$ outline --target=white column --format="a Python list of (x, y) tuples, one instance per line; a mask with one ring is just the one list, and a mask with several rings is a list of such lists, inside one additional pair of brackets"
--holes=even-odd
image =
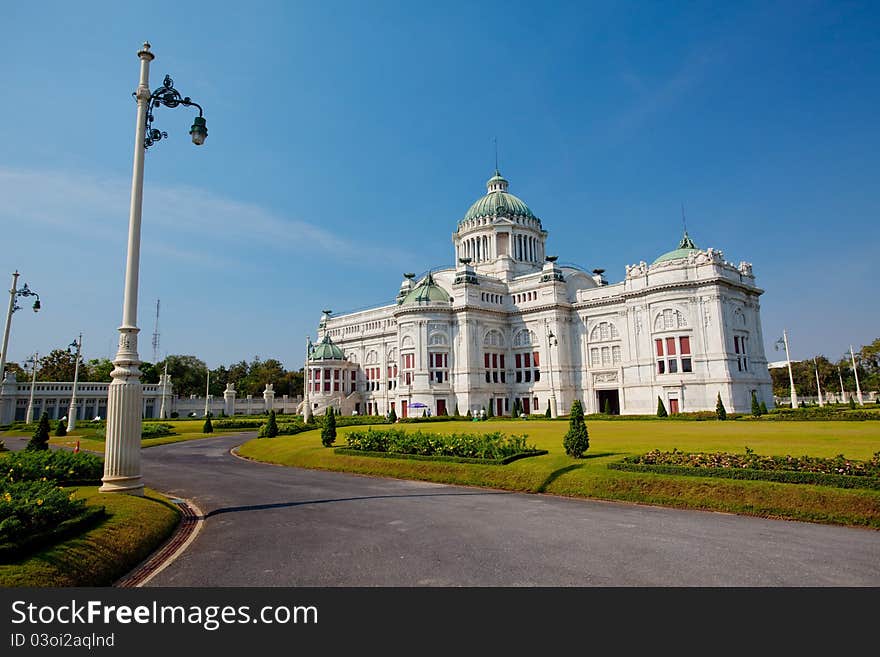
[(204, 416), (207, 418), (210, 411), (210, 396), (209, 392), (210, 384), (210, 371), (211, 370), (207, 369), (206, 374), (206, 390), (205, 403)]
[(838, 370), (840, 389), (840, 393), (841, 395), (839, 403), (845, 403), (846, 398), (840, 367), (838, 366)]
[(164, 368), (164, 372), (161, 378), (162, 393), (160, 411), (160, 419), (167, 419), (168, 415), (166, 406), (167, 388), (168, 381), (167, 366), (167, 361)]
[(864, 406), (864, 403), (859, 381), (857, 369), (852, 346), (850, 346), (851, 356), (856, 386), (857, 394), (857, 398), (860, 405)]
[(227, 383), (226, 388), (223, 394), (224, 398), (224, 412), (227, 416), (232, 417), (235, 415), (235, 403), (236, 393), (233, 383)]
[(105, 464), (101, 492), (122, 492), (143, 496), (143, 485), (141, 474), (141, 433), (143, 392), (140, 376), (137, 337), (139, 330), (136, 325), (144, 164), (145, 149), (144, 144), (146, 114), (151, 93), (149, 87), (149, 65), (154, 56), (150, 51), (149, 43), (145, 43), (138, 55), (141, 61), (139, 85), (136, 92), (137, 111), (127, 257), (122, 325), (119, 329), (119, 345), (109, 386), (105, 449)]

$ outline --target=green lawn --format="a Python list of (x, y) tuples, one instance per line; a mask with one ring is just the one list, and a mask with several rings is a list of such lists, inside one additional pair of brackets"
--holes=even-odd
[[(239, 448), (239, 454), (248, 458), (287, 465), (532, 492), (536, 492), (712, 510), (880, 528), (880, 491), (847, 490), (821, 486), (609, 471), (606, 465), (627, 455), (644, 453), (656, 448), (663, 450), (744, 452), (746, 445), (759, 454), (833, 457), (841, 453), (852, 459), (866, 459), (880, 449), (880, 423), (843, 421), (815, 422), (704, 422), (665, 420), (601, 421), (588, 422), (591, 446), (585, 459), (576, 460), (566, 456), (561, 446), (568, 423), (536, 420), (495, 420), (487, 422), (451, 422), (397, 426), (440, 433), (501, 431), (510, 434), (527, 434), (530, 442), (550, 453), (499, 466), (414, 461), (338, 455), (320, 445), (320, 430), (290, 436), (251, 440)], [(346, 433), (361, 427), (338, 428), (337, 446), (344, 446)]]
[(104, 506), (108, 514), (98, 525), (76, 537), (62, 541), (17, 561), (0, 565), (0, 586), (54, 587), (65, 586), (107, 586), (131, 570), (171, 535), (178, 523), (179, 511), (156, 492), (146, 489), (144, 498), (122, 494), (99, 494), (96, 486), (73, 488), (79, 497), (85, 498), (88, 505)]

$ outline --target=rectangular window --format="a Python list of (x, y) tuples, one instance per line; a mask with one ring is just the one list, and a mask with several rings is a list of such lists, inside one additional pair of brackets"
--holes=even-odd
[(518, 353), (516, 354), (515, 355), (515, 368), (519, 370), (522, 366), (522, 355)]
[(657, 360), (658, 368), (658, 374), (664, 374), (665, 372), (665, 361), (661, 360)]
[(591, 348), (590, 352), (591, 366), (600, 366), (599, 352), (599, 348)]
[(539, 352), (535, 351), (537, 352), (533, 352), (532, 357), (533, 364), (536, 368), (540, 366), (539, 359)]
[(493, 353), (492, 356), (492, 367), (497, 369), (498, 365), (498, 354)]
[(662, 339), (655, 339), (656, 351), (656, 355), (661, 358), (664, 354), (663, 349), (663, 343)]
[(668, 362), (668, 369), (669, 373), (677, 373), (678, 369), (677, 365), (678, 361), (675, 359), (669, 359)]
[(541, 373), (540, 370), (536, 369), (535, 371), (534, 369), (534, 378), (535, 382), (539, 382), (541, 377), (540, 376)]
[(517, 369), (515, 372), (515, 382), (517, 383), (521, 383), (523, 379), (523, 374), (521, 370)]
[(525, 370), (524, 372), (525, 382), (530, 382), (531, 380), (531, 370)]
[(691, 358), (687, 357), (682, 357), (681, 362), (682, 372), (688, 373), (692, 372), (692, 363)]
[(619, 346), (612, 346), (612, 364), (616, 365), (621, 362), (621, 351)]
[(531, 366), (531, 362), (530, 353), (527, 353), (523, 355), (524, 363), (524, 367), (526, 368), (530, 368)]
[(666, 340), (666, 349), (667, 355), (671, 356), (676, 354), (675, 339), (674, 337), (667, 337)]
[(735, 353), (739, 355), (740, 351), (739, 336), (734, 336), (734, 341)]
[(490, 356), (487, 352), (484, 355), (484, 365), (487, 370), (490, 366)]
[(690, 355), (691, 351), (690, 350), (690, 342), (688, 336), (682, 336), (679, 338), (680, 346), (680, 351), (681, 355)]

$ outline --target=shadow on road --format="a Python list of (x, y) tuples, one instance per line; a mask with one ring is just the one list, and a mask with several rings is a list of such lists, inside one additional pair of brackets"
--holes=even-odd
[(304, 501), (264, 504), (221, 508), (208, 512), (203, 518), (207, 518), (221, 514), (274, 509), (318, 504), (383, 499), (434, 497), (456, 496), (499, 495), (508, 495), (513, 493), (502, 491), (488, 491), (484, 492), (476, 491), (474, 492), (445, 493), (404, 494), (398, 495), (383, 495)]

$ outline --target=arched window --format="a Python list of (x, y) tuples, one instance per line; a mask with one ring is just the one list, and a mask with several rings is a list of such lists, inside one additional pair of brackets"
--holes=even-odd
[(504, 338), (501, 332), (492, 328), (485, 334), (483, 342), (484, 346), (499, 347), (503, 347), (505, 344)]
[(590, 334), (590, 342), (618, 339), (620, 336), (615, 324), (605, 321), (595, 325)]
[(675, 330), (683, 328), (687, 328), (688, 324), (685, 316), (681, 311), (673, 309), (667, 308), (656, 315), (654, 323), (654, 331)]

